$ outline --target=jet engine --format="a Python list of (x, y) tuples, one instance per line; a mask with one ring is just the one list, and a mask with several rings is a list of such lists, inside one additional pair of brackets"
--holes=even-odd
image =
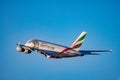
[(23, 52), (27, 54), (30, 54), (32, 51), (27, 48), (29, 47), (19, 44), (17, 44), (17, 46), (16, 50), (19, 52)]
[(25, 49), (19, 46), (15, 49), (19, 52), (24, 52), (25, 50)]
[(24, 53), (29, 54), (33, 51), (26, 49), (25, 48)]

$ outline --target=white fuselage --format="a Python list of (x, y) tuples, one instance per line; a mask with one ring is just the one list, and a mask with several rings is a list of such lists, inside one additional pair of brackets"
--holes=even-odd
[[(78, 51), (75, 51), (76, 50), (70, 49), (69, 47), (63, 46), (62, 45), (54, 44), (54, 43), (46, 42), (46, 41), (42, 41), (42, 40), (30, 40), (26, 42), (25, 46), (28, 46), (32, 48), (39, 49), (39, 50), (44, 50), (45, 51), (46, 50), (46, 51), (52, 51), (53, 55), (55, 55), (55, 56), (59, 56), (59, 57), (72, 57), (72, 56), (78, 56), (77, 54), (74, 54), (74, 53), (79, 53)], [(60, 55), (61, 53), (62, 55)], [(54, 52), (54, 53), (53, 52)], [(69, 53), (70, 53), (70, 54)], [(73, 53), (73, 54), (72, 54)], [(79, 55), (80, 56), (80, 55)]]
[(25, 46), (29, 46), (30, 47), (39, 49), (43, 50), (47, 50), (51, 51), (60, 52), (65, 49), (69, 47), (62, 46), (57, 44), (52, 43), (39, 40), (30, 40), (26, 42)]

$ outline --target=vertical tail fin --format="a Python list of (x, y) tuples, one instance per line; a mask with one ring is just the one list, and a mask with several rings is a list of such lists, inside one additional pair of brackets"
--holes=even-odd
[(88, 32), (82, 32), (79, 36), (73, 43), (70, 47), (71, 48), (72, 48), (77, 51), (79, 51), (82, 44), (87, 33)]

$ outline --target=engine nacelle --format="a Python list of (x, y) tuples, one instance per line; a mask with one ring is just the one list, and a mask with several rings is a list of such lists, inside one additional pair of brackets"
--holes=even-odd
[(25, 50), (25, 49), (19, 46), (15, 49), (19, 52), (24, 52)]
[(15, 49), (19, 52), (23, 52), (27, 54), (30, 54), (32, 51), (27, 48), (28, 47), (19, 46)]
[(84, 54), (80, 54), (80, 56), (84, 56)]
[(29, 54), (33, 51), (26, 49), (25, 48), (24, 53)]

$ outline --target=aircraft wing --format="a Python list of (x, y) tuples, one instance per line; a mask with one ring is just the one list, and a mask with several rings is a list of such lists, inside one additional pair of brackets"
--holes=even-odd
[(112, 50), (80, 50), (79, 52), (83, 54), (84, 55), (99, 55), (99, 54), (95, 52), (112, 52)]
[(70, 57), (74, 57), (79, 55), (80, 54), (73, 53), (69, 53), (69, 52), (62, 54), (59, 52), (52, 51), (46, 50), (37, 50), (37, 52), (43, 54), (43, 55), (48, 56), (48, 55), (52, 57), (59, 58), (67, 57), (65, 58)]
[(54, 56), (58, 56), (56, 55), (61, 54), (59, 53), (54, 51), (44, 50), (38, 50), (37, 48), (37, 52), (42, 54), (46, 56), (47, 55)]

